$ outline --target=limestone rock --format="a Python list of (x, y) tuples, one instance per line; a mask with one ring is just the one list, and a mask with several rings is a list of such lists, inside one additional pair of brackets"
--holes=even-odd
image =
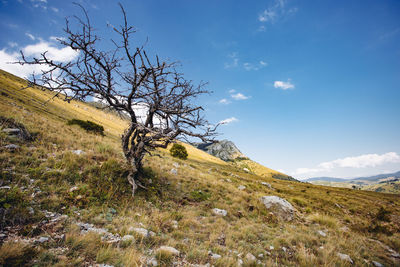
[(127, 230), (130, 232), (134, 232), (143, 237), (155, 236), (155, 233), (151, 231), (146, 230), (148, 229), (142, 228), (131, 227)]
[(162, 246), (156, 251), (160, 252), (164, 252), (169, 253), (176, 256), (179, 256), (180, 252), (176, 249), (172, 247), (168, 246)]
[(349, 255), (340, 253), (337, 253), (337, 255), (341, 260), (346, 261), (352, 264), (353, 264), (353, 260), (351, 259)]
[(233, 142), (226, 140), (222, 140), (214, 143), (200, 143), (194, 144), (197, 148), (206, 152), (225, 161), (233, 160), (239, 157), (245, 157), (235, 145)]
[(253, 263), (257, 260), (255, 256), (253, 254), (249, 253), (247, 253), (245, 257), (246, 261), (249, 263)]
[(216, 215), (222, 216), (226, 216), (227, 215), (227, 211), (222, 209), (214, 208), (213, 210), (212, 208), (212, 212)]
[(246, 186), (241, 185), (237, 188), (240, 190), (242, 190), (246, 189)]
[(293, 206), (287, 201), (286, 200), (276, 196), (264, 196), (260, 199), (263, 204), (264, 204), (266, 208), (272, 212), (277, 216), (286, 221), (291, 221), (294, 217), (295, 210)]

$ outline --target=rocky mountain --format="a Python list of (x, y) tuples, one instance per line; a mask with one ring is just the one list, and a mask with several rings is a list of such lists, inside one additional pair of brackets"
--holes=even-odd
[(225, 161), (231, 161), (238, 158), (245, 158), (245, 157), (232, 141), (226, 140), (222, 140), (214, 143), (210, 142), (211, 143), (196, 143), (195, 145), (197, 148), (206, 152), (209, 154), (219, 158)]

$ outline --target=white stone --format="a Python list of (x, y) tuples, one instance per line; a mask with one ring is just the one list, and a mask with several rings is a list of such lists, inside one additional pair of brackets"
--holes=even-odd
[(295, 210), (291, 204), (287, 201), (286, 200), (276, 196), (264, 196), (260, 198), (260, 201), (264, 204), (267, 209), (271, 211), (277, 216), (286, 221), (290, 221), (293, 220)]
[(262, 253), (258, 255), (259, 258), (263, 258), (264, 256)]
[(274, 246), (270, 245), (269, 248), (270, 250), (274, 250)]
[(214, 208), (213, 210), (212, 208), (212, 212), (216, 215), (222, 216), (226, 216), (227, 215), (227, 211), (222, 209)]
[(43, 243), (48, 241), (50, 239), (47, 237), (41, 237), (37, 240), (39, 243)]
[(134, 236), (130, 235), (124, 235), (121, 240), (125, 242), (134, 241), (135, 237), (134, 239)]
[(170, 170), (170, 174), (171, 173), (175, 175), (177, 175), (178, 171), (177, 173), (177, 169), (174, 168)]
[(79, 189), (77, 186), (73, 186), (75, 187), (71, 187), (69, 190), (69, 192), (73, 192)]
[(139, 228), (131, 227), (127, 230), (130, 232), (134, 232), (142, 236), (143, 237), (155, 236), (155, 233), (144, 228)]
[(317, 233), (323, 237), (326, 237), (327, 235), (324, 231), (320, 230), (318, 230)]
[(246, 187), (242, 185), (241, 184), (238, 188), (239, 190), (243, 190), (247, 188)]
[(243, 169), (245, 172), (249, 172), (251, 171), (247, 168), (243, 168)]
[(177, 168), (180, 166), (179, 163), (174, 162), (173, 165), (176, 169)]
[(261, 184), (268, 187), (268, 188), (272, 188), (271, 184), (265, 182), (261, 182)]
[(221, 258), (222, 256), (218, 254), (214, 253), (213, 253), (210, 251), (208, 251), (208, 254), (212, 260), (217, 260)]
[(250, 263), (252, 263), (256, 261), (257, 260), (255, 256), (253, 254), (249, 253), (247, 253), (245, 257), (246, 260)]
[(72, 150), (71, 152), (77, 155), (80, 155), (86, 153), (84, 151), (80, 150)]
[(147, 260), (147, 265), (152, 266), (158, 266), (158, 261), (153, 257)]
[(337, 255), (341, 260), (346, 261), (352, 264), (353, 264), (353, 260), (351, 259), (349, 255), (340, 253), (337, 253)]
[(372, 261), (372, 264), (376, 267), (384, 267), (382, 264), (376, 261)]
[(172, 254), (176, 256), (179, 256), (180, 252), (176, 249), (172, 247), (168, 246), (162, 246), (156, 251), (161, 252), (166, 252)]
[(243, 264), (243, 260), (242, 259), (238, 259), (238, 266), (242, 266)]

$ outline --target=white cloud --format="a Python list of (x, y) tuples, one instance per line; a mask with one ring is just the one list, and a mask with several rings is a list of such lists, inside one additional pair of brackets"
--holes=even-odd
[(62, 62), (66, 62), (71, 60), (78, 56), (79, 52), (74, 50), (69, 47), (58, 48), (54, 46), (53, 45), (53, 44), (45, 41), (41, 41), (38, 43), (33, 45), (29, 45), (23, 48), (22, 50), (25, 55), (29, 57), (32, 56), (40, 56), (40, 54), (47, 51), (46, 55), (51, 59), (57, 61)]
[(397, 153), (393, 152), (389, 152), (384, 154), (378, 155), (380, 154), (368, 154), (352, 157), (348, 157), (327, 162), (324, 162), (318, 165), (324, 169), (332, 169), (337, 167), (356, 168), (361, 168), (374, 167), (388, 163), (400, 163), (400, 157)]
[(228, 100), (229, 99), (224, 98), (218, 101), (220, 102), (218, 103), (223, 104), (228, 104), (232, 102)]
[(291, 175), (298, 175), (302, 176), (307, 175), (311, 175), (317, 173), (325, 173), (334, 171), (335, 169), (344, 168), (360, 169), (363, 168), (373, 168), (387, 164), (394, 163), (400, 163), (400, 156), (395, 152), (390, 152), (379, 155), (380, 154), (366, 154), (358, 156), (342, 158), (326, 162), (321, 163), (315, 168), (297, 168)]
[(59, 12), (59, 9), (55, 7), (51, 7), (52, 10), (57, 13)]
[(230, 89), (229, 92), (231, 94), (235, 93), (237, 91), (234, 89)]
[(238, 119), (234, 117), (231, 117), (220, 121), (219, 124), (226, 124), (224, 125), (229, 124), (235, 122), (239, 121), (238, 120)]
[(295, 87), (295, 85), (291, 83), (290, 78), (287, 82), (281, 81), (276, 81), (274, 82), (274, 86), (275, 88), (279, 88), (283, 90), (294, 89)]
[(33, 35), (29, 33), (25, 33), (25, 35), (29, 37), (31, 40), (35, 40), (36, 39)]
[(232, 94), (231, 97), (236, 100), (245, 100), (249, 98), (249, 97), (244, 95), (241, 93), (235, 93), (237, 94)]
[[(46, 51), (48, 51), (47, 55), (50, 59), (61, 62), (67, 62), (74, 59), (78, 56), (79, 52), (75, 51), (68, 47), (60, 48), (56, 47), (53, 43), (41, 40), (38, 43), (24, 47), (16, 49), (17, 51), (22, 50), (27, 57), (40, 57), (40, 54)], [(0, 52), (0, 68), (11, 73), (20, 77), (26, 78), (35, 71), (36, 74), (40, 74), (42, 70), (48, 70), (48, 68), (44, 66), (34, 65), (29, 65), (11, 64), (14, 62), (18, 62), (21, 58), (20, 54), (14, 51), (9, 53), (4, 47)]]

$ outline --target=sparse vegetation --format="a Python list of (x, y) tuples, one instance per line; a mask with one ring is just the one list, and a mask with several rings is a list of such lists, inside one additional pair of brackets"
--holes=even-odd
[[(19, 91), (25, 81), (0, 71), (0, 91), (8, 94), (0, 96), (0, 115), (11, 118), (23, 124), (29, 132), (39, 132), (40, 139), (21, 143), (19, 152), (0, 151), (1, 187), (10, 185), (10, 189), (0, 189), (1, 208), (16, 209), (18, 219), (3, 225), (1, 231), (8, 236), (0, 248), (0, 262), (23, 266), (82, 266), (102, 263), (117, 266), (140, 266), (154, 257), (160, 265), (176, 262), (183, 265), (208, 263), (218, 266), (237, 266), (239, 258), (244, 260), (244, 266), (251, 266), (244, 257), (250, 253), (267, 266), (342, 266), (348, 264), (338, 259), (337, 252), (348, 254), (358, 267), (377, 261), (386, 266), (398, 266), (398, 259), (391, 257), (387, 247), (400, 252), (400, 223), (397, 219), (400, 214), (400, 201), (398, 195), (339, 188), (334, 188), (271, 178), (275, 171), (253, 165), (244, 159), (254, 173), (245, 172), (238, 163), (227, 163), (184, 143), (189, 155), (184, 164), (174, 165), (178, 160), (170, 155), (169, 149), (159, 149), (144, 158), (143, 184), (148, 190), (138, 190), (135, 199), (131, 198), (130, 188), (126, 178), (129, 167), (120, 151), (120, 134), (127, 125), (126, 121), (112, 114), (103, 112), (82, 102), (74, 101), (68, 104), (57, 98), (49, 102), (45, 111), (41, 103), (52, 97), (49, 92), (31, 88)], [(266, 195), (275, 195), (287, 200), (297, 209), (295, 219), (290, 222), (281, 222), (260, 203), (259, 198)], [(113, 245), (102, 239), (102, 235), (94, 232), (83, 233), (77, 222), (88, 223), (121, 237), (129, 234), (135, 237), (133, 241)], [(65, 127), (65, 122), (74, 118), (95, 121), (105, 127), (106, 136), (89, 135), (79, 127)], [(161, 246), (172, 246), (180, 251), (180, 256), (158, 255), (156, 251)], [(143, 236), (134, 232), (131, 228), (144, 228), (155, 234)], [(0, 135), (0, 148), (14, 141), (5, 135)], [(210, 211), (214, 208), (227, 210), (227, 216), (217, 216)], [(68, 215), (66, 219), (53, 220), (49, 213)], [(219, 260), (210, 259), (209, 251), (222, 255)], [(39, 238), (49, 236), (49, 241), (38, 243)], [(9, 234), (4, 226), (12, 227), (13, 233)], [(73, 150), (83, 150), (82, 154), (74, 154)], [(177, 168), (177, 175), (170, 172), (172, 168)], [(242, 185), (246, 186), (245, 191), (237, 188)], [(272, 188), (265, 186), (261, 182), (269, 183)]]

